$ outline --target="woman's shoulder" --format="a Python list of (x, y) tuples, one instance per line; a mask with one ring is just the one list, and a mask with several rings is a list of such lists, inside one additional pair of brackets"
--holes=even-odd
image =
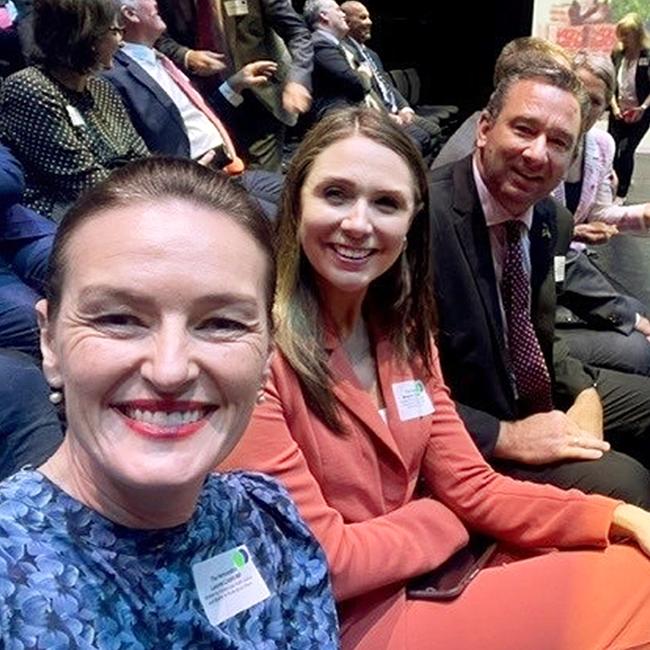
[(15, 543), (18, 537), (30, 537), (43, 531), (49, 514), (57, 502), (57, 488), (38, 472), (33, 470), (23, 469), (12, 476), (0, 482), (0, 549), (8, 542)]
[(55, 90), (55, 85), (43, 72), (38, 66), (29, 66), (18, 71), (8, 76), (2, 83), (1, 90), (3, 95), (15, 95), (19, 94), (36, 95)]
[[(210, 510), (216, 509), (223, 515), (231, 517), (236, 514), (240, 520), (247, 521), (246, 525), (265, 527), (269, 520), (273, 520), (273, 526), (300, 537), (311, 537), (309, 530), (299, 514), (293, 501), (284, 487), (275, 479), (265, 474), (256, 472), (233, 471), (211, 474), (205, 487)], [(245, 519), (240, 518), (243, 514), (247, 515)]]

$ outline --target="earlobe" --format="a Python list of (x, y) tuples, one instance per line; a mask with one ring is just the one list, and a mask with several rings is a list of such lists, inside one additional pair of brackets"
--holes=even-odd
[(42, 299), (37, 302), (35, 306), (40, 333), (40, 346), (43, 359), (42, 368), (48, 384), (54, 388), (62, 388), (63, 384), (59, 369), (58, 358), (54, 350), (52, 332), (52, 325), (48, 317), (48, 304), (46, 300)]

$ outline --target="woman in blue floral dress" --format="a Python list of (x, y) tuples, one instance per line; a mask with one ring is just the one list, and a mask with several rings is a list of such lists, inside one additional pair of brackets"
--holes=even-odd
[(210, 471), (230, 452), (244, 430), (267, 373), (271, 338), (270, 311), (274, 285), (274, 262), (267, 223), (238, 187), (191, 162), (150, 159), (120, 170), (79, 200), (63, 221), (54, 245), (48, 299), (38, 304), (45, 372), (56, 397), (64, 392), (68, 427), (64, 441), (52, 458), (36, 470), (25, 469), (0, 485), (0, 645), (9, 650), (28, 648), (169, 649), (329, 649), (338, 647), (336, 617), (324, 556), (283, 488), (262, 474), (214, 474)]

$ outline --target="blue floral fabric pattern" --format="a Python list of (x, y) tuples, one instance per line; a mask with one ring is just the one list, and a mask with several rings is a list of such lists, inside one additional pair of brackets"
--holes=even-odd
[[(276, 482), (260, 474), (238, 473), (212, 475), (207, 479), (196, 510), (189, 522), (175, 528), (151, 531), (126, 528), (108, 520), (68, 495), (37, 471), (24, 470), (0, 484), (0, 637), (6, 650), (43, 649), (147, 650), (152, 649), (288, 650), (331, 649), (339, 648), (335, 604), (331, 593), (324, 554), (306, 526), (286, 492)], [(215, 626), (211, 625), (199, 600), (191, 566), (244, 544), (272, 595), (261, 602)]]

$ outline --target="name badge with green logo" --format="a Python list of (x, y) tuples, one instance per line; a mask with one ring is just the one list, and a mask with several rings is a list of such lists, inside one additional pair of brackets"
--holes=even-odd
[(392, 388), (399, 416), (402, 421), (406, 421), (431, 414), (436, 410), (427, 392), (423, 382), (419, 380), (409, 380), (392, 384)]
[(243, 611), (267, 599), (271, 594), (264, 580), (260, 574), (246, 546), (242, 545), (193, 565), (192, 571), (199, 599), (210, 623), (215, 626)]

